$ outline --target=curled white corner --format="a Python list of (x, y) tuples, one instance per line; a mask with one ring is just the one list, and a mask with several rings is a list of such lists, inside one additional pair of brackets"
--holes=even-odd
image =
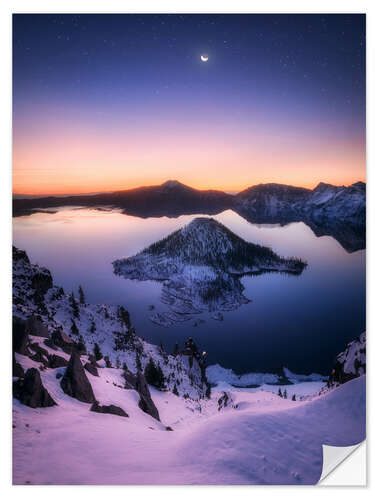
[(356, 450), (363, 443), (361, 443), (351, 446), (343, 447), (339, 447), (326, 445), (322, 444), (323, 452), (323, 463), (321, 476), (318, 483), (323, 485), (325, 483), (322, 483), (324, 479)]

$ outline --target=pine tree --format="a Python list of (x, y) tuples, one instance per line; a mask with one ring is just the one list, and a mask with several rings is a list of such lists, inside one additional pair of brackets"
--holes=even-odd
[(292, 397), (292, 401), (296, 401), (296, 396), (295, 393)]
[(94, 345), (94, 354), (96, 361), (98, 361), (102, 359), (103, 357), (99, 346), (96, 342)]
[(80, 285), (78, 290), (79, 296), (79, 300), (80, 304), (84, 305), (86, 304), (85, 297), (83, 290), (81, 285)]
[(174, 347), (173, 354), (171, 355), (176, 356), (179, 354), (179, 345), (177, 342)]
[(74, 335), (78, 335), (79, 333), (79, 331), (76, 324), (74, 320), (72, 318), (71, 323), (71, 333)]
[(129, 331), (131, 327), (130, 315), (128, 311), (122, 306), (118, 306), (117, 314), (120, 321)]
[(79, 318), (79, 308), (76, 300), (74, 294), (74, 292), (72, 292), (70, 297), (70, 301), (73, 314), (73, 315), (75, 318)]
[(205, 395), (207, 399), (210, 399), (211, 397), (211, 384), (209, 383), (207, 383), (207, 387)]
[(137, 350), (136, 355), (136, 363), (137, 371), (142, 371), (142, 366), (139, 353)]
[(90, 327), (90, 331), (91, 333), (95, 333), (96, 331), (96, 324), (94, 320), (92, 320)]
[(282, 398), (283, 396), (283, 395), (280, 388), (278, 390), (278, 396)]
[(283, 395), (284, 399), (287, 399), (287, 392), (285, 388)]
[(144, 372), (147, 383), (159, 389), (165, 388), (165, 378), (162, 370), (161, 369), (159, 364), (156, 366), (152, 357), (150, 357), (149, 361), (146, 366)]
[(172, 390), (173, 394), (175, 394), (177, 396), (179, 396), (179, 394), (176, 384), (174, 384), (173, 391)]
[(106, 355), (105, 357), (104, 355), (104, 359), (106, 367), (107, 368), (112, 368), (112, 365), (108, 355)]

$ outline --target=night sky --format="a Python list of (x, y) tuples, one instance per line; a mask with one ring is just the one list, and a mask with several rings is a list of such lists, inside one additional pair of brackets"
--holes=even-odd
[[(277, 182), (312, 187), (321, 181), (345, 185), (365, 178), (365, 15), (120, 15), (111, 15), (14, 15), (13, 22), (14, 191), (18, 193), (64, 193), (105, 191), (159, 183), (169, 179), (177, 179), (195, 187), (239, 190), (260, 182)], [(208, 62), (201, 62), (200, 54), (208, 54)]]

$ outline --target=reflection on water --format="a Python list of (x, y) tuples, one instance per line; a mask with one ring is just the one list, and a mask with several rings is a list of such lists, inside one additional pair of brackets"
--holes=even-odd
[(64, 208), (55, 213), (39, 213), (14, 219), (14, 244), (27, 251), (31, 260), (51, 269), (57, 284), (61, 284), (67, 292), (82, 284), (89, 302), (120, 303), (129, 309), (134, 324), (139, 335), (156, 343), (161, 342), (171, 349), (176, 341), (181, 343), (188, 336), (192, 335), (208, 353), (208, 362), (230, 367), (240, 372), (253, 371), (273, 371), (284, 365), (297, 372), (318, 371), (328, 373), (334, 357), (349, 341), (365, 329), (365, 250), (348, 254), (337, 241), (328, 236), (316, 237), (311, 229), (302, 222), (289, 224), (285, 226), (251, 224), (230, 210), (213, 217), (246, 240), (268, 246), (281, 256), (303, 258), (309, 265), (299, 277), (277, 274), (269, 274), (243, 278), (244, 294), (253, 301), (235, 311), (225, 313), (223, 323), (202, 315), (203, 323), (196, 328), (191, 321), (166, 329), (149, 322), (149, 305), (162, 308), (160, 301), (161, 284), (154, 282), (137, 282), (114, 276), (111, 262), (118, 258), (130, 256), (191, 221), (195, 216), (183, 216), (173, 219), (167, 217), (142, 219), (111, 211)]

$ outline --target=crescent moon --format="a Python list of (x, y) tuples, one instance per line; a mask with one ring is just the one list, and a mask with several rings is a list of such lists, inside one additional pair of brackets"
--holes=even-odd
[(200, 57), (202, 62), (207, 62), (209, 58), (208, 59), (208, 55), (204, 54), (203, 53)]

